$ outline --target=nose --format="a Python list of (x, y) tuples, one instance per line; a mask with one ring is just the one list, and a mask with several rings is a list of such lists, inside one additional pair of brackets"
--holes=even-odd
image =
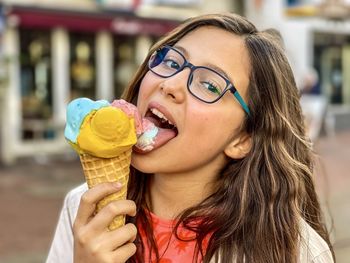
[(160, 84), (160, 88), (163, 95), (167, 97), (176, 103), (181, 103), (185, 100), (187, 93), (187, 83), (189, 76), (190, 72), (189, 69), (184, 69), (173, 76), (163, 79), (162, 83)]

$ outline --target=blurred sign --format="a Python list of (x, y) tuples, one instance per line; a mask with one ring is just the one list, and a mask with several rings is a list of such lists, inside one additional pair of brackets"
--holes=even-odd
[(318, 5), (326, 2), (328, 3), (332, 3), (341, 2), (346, 4), (350, 4), (350, 0), (287, 0), (286, 2), (288, 6), (303, 5)]
[(298, 17), (302, 16), (307, 17), (316, 16), (328, 19), (335, 20), (342, 20), (346, 19), (350, 17), (350, 10), (349, 6), (350, 0), (287, 0), (287, 7), (284, 13), (288, 16), (294, 17)]
[(117, 9), (130, 10), (134, 10), (139, 4), (141, 0), (96, 0), (97, 4), (103, 7), (104, 8)]
[(288, 0), (286, 2), (288, 7), (289, 6), (300, 6), (313, 5), (317, 5), (325, 1), (319, 0)]
[(117, 33), (119, 34), (134, 35), (147, 32), (148, 34), (157, 35), (162, 35), (171, 30), (177, 25), (177, 23), (162, 21), (142, 20), (136, 19), (124, 18), (118, 17), (120, 18), (115, 18), (112, 23), (112, 30)]
[[(5, 25), (5, 19), (4, 15), (3, 8), (0, 3), (0, 38), (1, 36), (1, 35), (4, 29)], [(0, 42), (0, 49), (1, 47), (1, 40)]]
[(142, 0), (142, 4), (160, 5), (183, 6), (188, 6), (197, 5), (201, 3), (203, 1), (201, 0)]
[(287, 0), (286, 2), (287, 6), (285, 12), (286, 16), (297, 17), (308, 17), (317, 16), (319, 12), (319, 7), (322, 3), (334, 1), (332, 0)]

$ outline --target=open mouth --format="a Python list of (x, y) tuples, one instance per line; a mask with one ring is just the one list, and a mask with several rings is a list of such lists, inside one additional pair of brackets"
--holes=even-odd
[(172, 117), (167, 116), (159, 110), (151, 107), (146, 113), (144, 118), (151, 122), (158, 128), (158, 132), (155, 138), (154, 137), (154, 142), (153, 147), (149, 148), (146, 150), (135, 147), (134, 150), (140, 153), (144, 153), (155, 150), (156, 149), (162, 146), (174, 138), (178, 135), (178, 131), (177, 127), (175, 123), (171, 118)]
[(145, 118), (149, 119), (152, 122), (159, 128), (164, 129), (166, 129), (173, 130), (177, 135), (178, 131), (176, 125), (163, 114), (163, 113), (158, 110), (154, 108), (150, 108), (147, 112), (145, 116)]

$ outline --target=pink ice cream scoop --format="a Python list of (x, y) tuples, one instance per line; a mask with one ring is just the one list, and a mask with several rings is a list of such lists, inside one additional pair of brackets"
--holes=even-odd
[(114, 100), (111, 105), (112, 106), (120, 109), (130, 117), (134, 118), (135, 124), (136, 132), (138, 136), (142, 134), (143, 130), (142, 122), (142, 118), (137, 109), (136, 106), (130, 103), (129, 103), (122, 99), (118, 100)]
[(158, 134), (159, 130), (152, 122), (145, 118), (142, 118), (136, 106), (121, 99), (119, 100), (114, 100), (111, 105), (112, 106), (120, 109), (130, 117), (134, 118), (136, 133), (138, 138), (135, 147), (142, 152), (147, 152), (152, 150), (156, 147), (157, 141), (156, 139)]

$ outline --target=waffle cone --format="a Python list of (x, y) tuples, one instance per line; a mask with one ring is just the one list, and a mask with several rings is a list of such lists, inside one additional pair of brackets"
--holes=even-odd
[[(118, 192), (110, 195), (101, 200), (97, 205), (96, 213), (100, 211), (104, 206), (113, 201), (119, 200), (126, 199), (129, 174), (130, 170), (131, 154), (132, 150), (131, 149), (113, 158), (103, 158), (95, 157), (91, 155), (87, 154), (80, 154), (80, 159), (83, 169), (85, 177), (87, 183), (89, 188), (101, 183), (108, 182), (119, 182), (123, 185), (122, 189)], [(125, 224), (125, 215), (121, 215), (114, 218), (114, 219), (108, 227), (111, 231)]]

